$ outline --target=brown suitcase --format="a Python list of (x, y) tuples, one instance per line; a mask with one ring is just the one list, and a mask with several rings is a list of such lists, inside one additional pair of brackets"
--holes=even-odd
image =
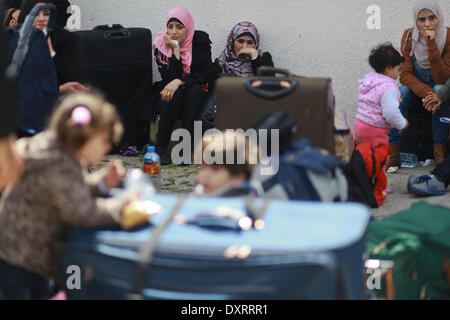
[[(315, 146), (323, 148), (334, 154), (334, 97), (332, 91), (331, 79), (323, 78), (309, 78), (293, 76), (286, 70), (267, 67), (261, 67), (257, 77), (250, 78), (222, 77), (216, 82), (216, 102), (217, 106), (216, 119), (216, 128), (220, 130), (233, 129), (241, 129), (246, 130), (265, 114), (273, 112), (286, 112), (297, 121), (298, 129), (294, 139), (309, 138)], [(266, 74), (276, 74), (274, 73), (284, 74), (285, 77), (262, 76)], [(286, 81), (290, 87), (285, 87), (281, 85), (287, 86)]]

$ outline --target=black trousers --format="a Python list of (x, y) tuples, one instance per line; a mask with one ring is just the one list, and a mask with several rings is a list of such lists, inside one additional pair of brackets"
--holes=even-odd
[(437, 177), (439, 181), (444, 182), (446, 188), (447, 187), (448, 187), (450, 183), (450, 154), (448, 154), (445, 159), (443, 163), (437, 166), (431, 173)]
[(191, 141), (193, 141), (194, 125), (194, 121), (198, 120), (200, 111), (201, 111), (203, 99), (203, 93), (201, 85), (196, 84), (188, 88), (180, 87), (175, 93), (173, 99), (169, 102), (164, 102), (159, 96), (158, 101), (158, 109), (160, 114), (159, 125), (159, 130), (157, 136), (157, 144), (164, 147), (168, 146), (175, 123), (178, 118), (181, 118), (183, 127), (189, 131), (191, 135)]

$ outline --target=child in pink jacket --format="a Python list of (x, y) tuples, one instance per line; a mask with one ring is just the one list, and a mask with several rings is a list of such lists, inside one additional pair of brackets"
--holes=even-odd
[(408, 128), (408, 122), (401, 113), (399, 108), (401, 97), (397, 81), (400, 74), (400, 69), (402, 64), (405, 60), (398, 50), (393, 47), (391, 43), (385, 43), (373, 49), (369, 58), (369, 63), (375, 71), (368, 74), (360, 81), (359, 94), (359, 105), (356, 118), (355, 127), (356, 144), (371, 142), (373, 147), (382, 144), (389, 144), (389, 139), (388, 134), (392, 127), (401, 130)]

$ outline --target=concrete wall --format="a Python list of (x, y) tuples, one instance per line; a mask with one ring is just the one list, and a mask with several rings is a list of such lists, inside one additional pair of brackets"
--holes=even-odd
[[(230, 30), (238, 21), (249, 20), (256, 24), (262, 37), (262, 49), (271, 52), (276, 66), (290, 69), (292, 73), (307, 76), (329, 77), (333, 79), (338, 108), (346, 112), (352, 124), (357, 107), (358, 89), (358, 80), (371, 69), (367, 62), (370, 49), (380, 43), (390, 41), (398, 48), (404, 30), (413, 24), (412, 10), (413, 0), (319, 0), (315, 1), (295, 0), (276, 1), (272, 0), (252, 0), (248, 1), (236, 0), (219, 1), (201, 0), (71, 0), (72, 4), (80, 6), (81, 12), (81, 29), (89, 29), (99, 24), (108, 24), (119, 23), (127, 27), (143, 27), (150, 28), (154, 35), (165, 28), (166, 17), (169, 10), (176, 6), (184, 6), (190, 10), (196, 22), (196, 29), (203, 30), (209, 33), (213, 44), (213, 58), (217, 57), (223, 49)], [(367, 12), (368, 8), (376, 4), (380, 9), (380, 29), (369, 29), (368, 22), (372, 14)], [(450, 20), (450, 0), (441, 0), (442, 9)]]

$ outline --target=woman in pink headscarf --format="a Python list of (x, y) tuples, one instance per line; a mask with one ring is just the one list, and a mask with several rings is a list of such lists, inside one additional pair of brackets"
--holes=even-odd
[(161, 81), (154, 84), (156, 107), (154, 111), (160, 113), (159, 130), (157, 137), (157, 152), (160, 156), (162, 165), (168, 164), (172, 162), (167, 150), (171, 134), (177, 118), (182, 117), (183, 127), (189, 131), (193, 137), (194, 122), (198, 117), (202, 106), (203, 96), (208, 87), (212, 85), (217, 76), (211, 60), (211, 42), (208, 34), (202, 31), (196, 31), (193, 18), (187, 9), (180, 7), (176, 7), (169, 12), (166, 25), (167, 29), (159, 33), (155, 39), (153, 44), (154, 58), (162, 79)]

